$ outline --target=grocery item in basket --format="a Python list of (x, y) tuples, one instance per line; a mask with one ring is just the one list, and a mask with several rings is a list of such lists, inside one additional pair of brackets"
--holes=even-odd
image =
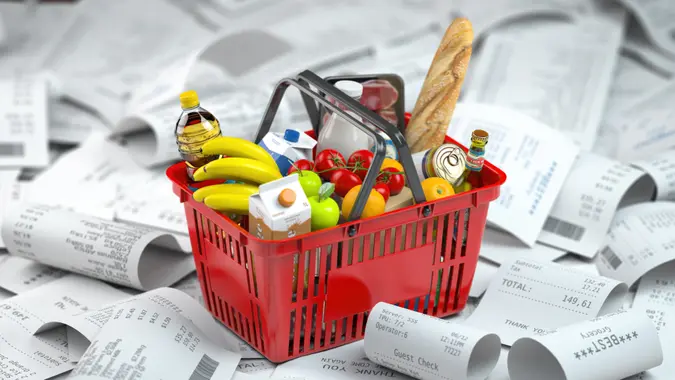
[(198, 189), (193, 193), (193, 197), (196, 201), (205, 203), (209, 207), (222, 213), (224, 213), (233, 220), (237, 220), (239, 215), (244, 215), (248, 213), (248, 200), (250, 196), (258, 192), (258, 187), (250, 184), (217, 184), (203, 187)]
[(294, 237), (311, 232), (311, 210), (309, 202), (300, 183), (297, 175), (291, 175), (259, 186), (259, 193), (249, 197), (249, 232), (261, 239), (270, 240), (280, 240)]
[(411, 191), (408, 187), (404, 187), (402, 191), (398, 195), (390, 196), (386, 203), (385, 208), (385, 212), (388, 212), (408, 207), (414, 205), (414, 199)]
[(287, 173), (288, 176), (294, 172), (302, 170), (308, 170), (313, 171), (314, 169), (314, 164), (312, 161), (305, 159), (300, 159), (302, 160), (295, 161), (289, 169)]
[(349, 170), (344, 168), (342, 168), (334, 171), (330, 178), (330, 182), (335, 185), (335, 193), (341, 197), (345, 197), (348, 192), (357, 185), (361, 185), (362, 181), (356, 174)]
[(373, 187), (373, 189), (382, 195), (386, 203), (388, 201), (391, 195), (389, 188), (386, 184), (382, 183), (376, 183)]
[(387, 185), (390, 191), (390, 195), (396, 195), (400, 193), (405, 185), (405, 177), (403, 172), (398, 171), (398, 169), (392, 168), (384, 168), (380, 173), (377, 178), (378, 183), (383, 183)]
[(313, 138), (299, 131), (291, 129), (286, 129), (283, 135), (272, 132), (266, 134), (260, 142), (259, 145), (272, 156), (281, 173), (286, 175), (294, 162), (301, 160), (308, 160), (312, 158), (312, 150), (317, 143)]
[(405, 131), (405, 137), (412, 153), (421, 152), (441, 145), (444, 141), (451, 118), (456, 104), (469, 62), (472, 53), (473, 31), (471, 23), (466, 18), (456, 18), (448, 28), (437, 50), (426, 77), (412, 113), (411, 118)]
[(338, 224), (340, 213), (340, 209), (336, 201), (331, 198), (330, 197), (334, 190), (335, 186), (331, 183), (326, 183), (321, 186), (319, 194), (308, 198), (311, 209), (311, 227), (312, 231), (317, 231), (335, 226)]
[(470, 184), (469, 189), (482, 187), (484, 182), (483, 183), (482, 171), (484, 163), (485, 148), (488, 142), (489, 135), (487, 131), (481, 129), (477, 129), (472, 132), (470, 149), (467, 154), (467, 158), (465, 166), (465, 170), (462, 176), (463, 182)]
[(318, 152), (315, 159), (315, 171), (323, 178), (330, 181), (332, 176), (335, 172), (336, 169), (342, 168), (346, 168), (346, 161), (343, 155), (339, 152), (333, 149), (326, 149)]
[(255, 143), (241, 138), (223, 136), (219, 136), (203, 144), (201, 152), (207, 155), (247, 158), (262, 162), (270, 166), (274, 166), (275, 162), (271, 155)]
[(202, 150), (203, 145), (209, 141), (220, 136), (221, 132), (217, 118), (208, 111), (200, 106), (198, 95), (195, 91), (185, 91), (180, 96), (180, 103), (182, 111), (176, 123), (174, 131), (179, 152), (186, 165), (188, 177), (192, 180), (195, 170), (209, 162), (219, 158), (219, 154), (205, 154)]
[[(360, 217), (364, 219), (380, 215), (384, 213), (386, 203), (383, 196), (375, 190), (371, 189), (365, 206)], [(353, 188), (347, 193), (342, 202), (342, 216), (346, 219), (348, 219), (355, 203), (359, 192), (361, 188), (361, 184)]]
[[(328, 149), (333, 149), (338, 151), (345, 157), (349, 157), (352, 152), (363, 149), (368, 150), (371, 146), (373, 142), (371, 137), (366, 133), (336, 113), (332, 113), (326, 122), (319, 131), (317, 151), (322, 151)], [(335, 83), (335, 87), (359, 102), (364, 87), (358, 82), (345, 80)], [(346, 112), (356, 119), (361, 120), (356, 114), (346, 109)]]
[(302, 171), (292, 173), (288, 175), (298, 176), (299, 181), (302, 187), (304, 192), (307, 197), (318, 195), (320, 187), (322, 186), (322, 180), (320, 176), (314, 172), (310, 170), (300, 170)]
[(349, 170), (356, 174), (361, 180), (364, 180), (374, 158), (373, 152), (366, 150), (359, 150), (352, 153), (349, 157), (347, 161), (347, 166)]
[(446, 180), (455, 187), (460, 185), (463, 179), (462, 176), (466, 166), (466, 154), (462, 148), (455, 144), (444, 144), (423, 152), (419, 152), (412, 155), (413, 161), (420, 180), (433, 177), (440, 177)]
[(247, 183), (258, 184), (262, 184), (276, 180), (282, 177), (276, 165), (272, 166), (266, 163), (248, 158), (228, 157), (212, 161), (196, 170), (193, 175), (195, 180), (199, 181), (219, 179), (227, 179), (241, 181)]
[(444, 179), (439, 177), (431, 177), (426, 179), (421, 183), (425, 196), (426, 201), (432, 201), (440, 199), (454, 195), (455, 193), (454, 189), (450, 183)]

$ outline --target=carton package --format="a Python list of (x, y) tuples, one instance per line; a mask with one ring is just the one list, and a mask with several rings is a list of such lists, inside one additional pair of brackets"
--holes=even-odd
[(259, 144), (263, 148), (274, 158), (282, 175), (286, 175), (294, 162), (303, 159), (312, 160), (312, 150), (318, 142), (304, 133), (293, 129), (287, 129), (283, 135), (277, 133), (271, 132), (265, 135)]
[(289, 176), (259, 186), (259, 193), (252, 195), (249, 199), (249, 232), (261, 239), (270, 240), (280, 240), (293, 237), (311, 232), (311, 209), (307, 198), (301, 186), (297, 176)]

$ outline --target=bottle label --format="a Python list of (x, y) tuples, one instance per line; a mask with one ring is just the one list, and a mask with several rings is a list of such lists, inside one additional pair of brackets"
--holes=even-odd
[(484, 151), (474, 150), (475, 149), (470, 149), (467, 155), (466, 166), (469, 170), (474, 171), (481, 171), (483, 167), (484, 163)]

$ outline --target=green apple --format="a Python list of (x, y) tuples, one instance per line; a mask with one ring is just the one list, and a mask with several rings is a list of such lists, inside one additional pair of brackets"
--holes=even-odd
[(331, 183), (325, 183), (320, 188), (318, 195), (312, 196), (308, 198), (311, 209), (311, 227), (312, 231), (316, 231), (336, 226), (338, 222), (340, 214), (340, 209), (336, 201), (329, 197), (334, 192), (335, 185)]
[(322, 180), (320, 176), (314, 172), (309, 170), (300, 170), (302, 171), (292, 173), (291, 175), (298, 175), (300, 184), (303, 189), (306, 196), (309, 197), (318, 195), (320, 186), (322, 185)]

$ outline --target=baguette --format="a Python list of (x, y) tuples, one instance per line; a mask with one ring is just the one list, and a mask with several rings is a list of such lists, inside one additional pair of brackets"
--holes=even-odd
[(431, 64), (412, 113), (411, 118), (405, 132), (405, 137), (412, 153), (424, 151), (441, 145), (444, 141), (468, 66), (472, 52), (472, 44), (474, 35), (471, 23), (465, 18), (457, 18), (448, 27)]

